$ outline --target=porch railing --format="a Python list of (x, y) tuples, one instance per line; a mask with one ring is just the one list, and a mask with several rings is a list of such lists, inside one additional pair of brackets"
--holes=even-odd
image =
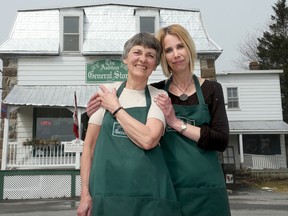
[(252, 161), (254, 170), (255, 169), (277, 169), (281, 168), (281, 163), (280, 158), (276, 155), (252, 155)]
[(52, 144), (52, 145), (33, 146), (29, 145), (25, 146), (16, 142), (10, 142), (8, 146), (7, 153), (7, 169), (26, 169), (61, 168), (67, 167), (76, 168), (80, 162), (76, 160), (76, 153), (70, 153), (64, 152), (64, 148), (65, 142), (61, 142), (61, 144), (57, 145)]

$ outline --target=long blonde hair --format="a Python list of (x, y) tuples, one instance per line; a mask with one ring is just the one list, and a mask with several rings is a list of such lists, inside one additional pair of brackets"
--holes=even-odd
[[(190, 64), (189, 66), (191, 73), (193, 73), (195, 65), (196, 60), (197, 62), (197, 56), (195, 44), (192, 38), (189, 33), (185, 28), (178, 24), (173, 24), (166, 27), (160, 29), (156, 35), (156, 37), (160, 42), (164, 50), (164, 39), (166, 35), (174, 35), (178, 37), (181, 41), (187, 50), (189, 54), (189, 60)], [(165, 53), (163, 50), (161, 58), (161, 65), (163, 72), (166, 77), (168, 77), (172, 74), (172, 70), (168, 64), (165, 57)]]

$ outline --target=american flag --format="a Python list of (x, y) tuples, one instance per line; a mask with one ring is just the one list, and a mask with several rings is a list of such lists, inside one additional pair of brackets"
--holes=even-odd
[(79, 139), (79, 132), (78, 117), (78, 112), (77, 101), (76, 90), (74, 93), (74, 109), (73, 118), (74, 122), (73, 127), (73, 131), (76, 138), (77, 139)]

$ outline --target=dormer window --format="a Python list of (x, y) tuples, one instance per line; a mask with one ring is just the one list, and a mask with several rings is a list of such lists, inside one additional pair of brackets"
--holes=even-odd
[(155, 34), (159, 28), (159, 11), (157, 10), (137, 9), (135, 12), (136, 17), (137, 21), (137, 32), (147, 32), (153, 34)]
[(156, 33), (155, 32), (155, 17), (139, 17), (140, 21), (140, 32)]
[(63, 51), (79, 51), (79, 39), (80, 35), (79, 28), (79, 17), (75, 16), (66, 16), (64, 17), (63, 18)]
[(83, 38), (83, 10), (71, 9), (64, 10), (66, 9), (62, 10), (61, 11), (61, 31), (62, 35), (61, 36), (62, 40), (61, 45), (61, 51), (64, 52), (71, 53), (75, 52), (79, 53), (81, 51)]

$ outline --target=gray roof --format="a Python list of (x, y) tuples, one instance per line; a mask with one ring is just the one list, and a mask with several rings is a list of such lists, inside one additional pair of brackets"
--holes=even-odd
[[(160, 27), (166, 26), (174, 23), (178, 23), (184, 26), (190, 33), (195, 42), (196, 48), (198, 53), (207, 53), (215, 55), (217, 57), (221, 54), (222, 50), (209, 36), (202, 21), (201, 15), (199, 10), (193, 10), (175, 9), (159, 7), (138, 6), (115, 4), (107, 4), (103, 5), (76, 7), (74, 9), (82, 9), (84, 16), (84, 24), (83, 28), (84, 34), (82, 51), (82, 55), (112, 54), (121, 54), (125, 41), (136, 33), (136, 27), (135, 10), (143, 8), (159, 10), (160, 22)], [(60, 11), (68, 8), (52, 8), (54, 9), (28, 10), (18, 11), (17, 17), (10, 35), (9, 39), (0, 46), (0, 54), (32, 54), (55, 55), (60, 55), (59, 45), (60, 41)]]
[(78, 86), (29, 86), (17, 85), (13, 87), (13, 88), (6, 98), (2, 101), (5, 104), (17, 106), (42, 106), (65, 107), (74, 107), (74, 92), (76, 91), (77, 100), (77, 104), (79, 108), (85, 108), (91, 96), (98, 90), (97, 86), (88, 85)]
[(278, 121), (273, 120), (270, 121), (229, 121), (229, 126), (231, 135), (232, 134), (259, 134), (263, 133), (268, 134), (266, 133), (277, 134), (288, 134), (288, 124), (283, 121), (278, 120)]

